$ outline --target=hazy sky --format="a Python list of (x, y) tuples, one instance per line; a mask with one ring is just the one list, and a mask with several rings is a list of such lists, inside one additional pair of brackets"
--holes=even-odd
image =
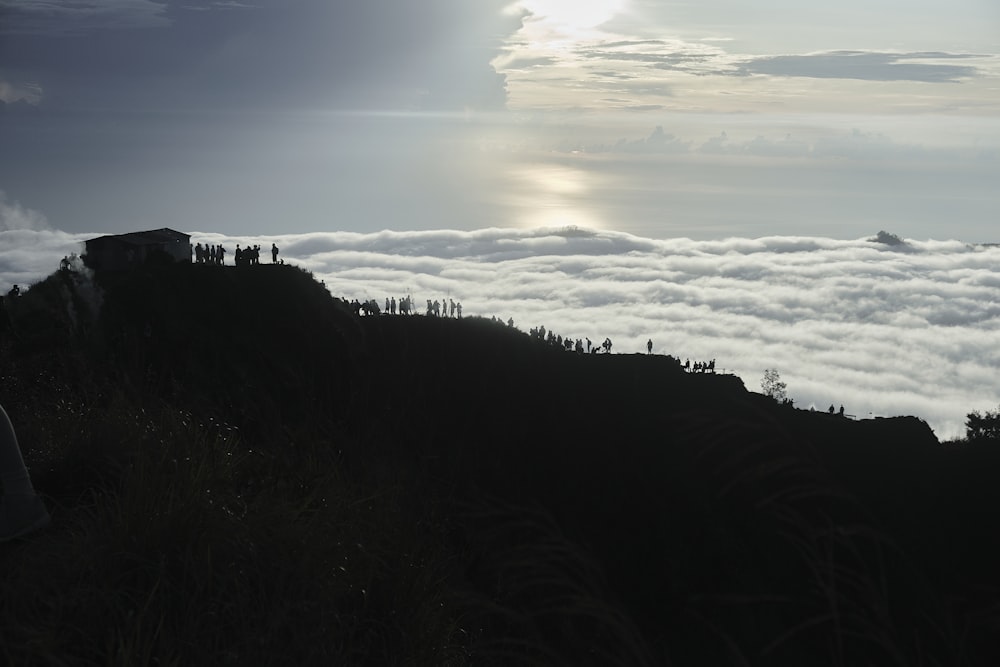
[(0, 229), (44, 227), (75, 232), (119, 232), (165, 226), (222, 233), (515, 228), (573, 225), (660, 238), (712, 239), (790, 234), (854, 238), (884, 229), (912, 238), (996, 241), (1000, 175), (1000, 5), (993, 0), (847, 0), (822, 6), (788, 0), (671, 2), (662, 0), (369, 0), (353, 3), (325, 0), (94, 0), (0, 0)]

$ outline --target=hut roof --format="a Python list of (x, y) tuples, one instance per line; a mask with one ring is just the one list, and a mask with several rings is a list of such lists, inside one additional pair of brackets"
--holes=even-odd
[(111, 240), (135, 246), (154, 245), (170, 242), (182, 241), (190, 238), (190, 235), (167, 228), (160, 228), (162, 229), (134, 232), (116, 235), (107, 235), (93, 239), (88, 242)]

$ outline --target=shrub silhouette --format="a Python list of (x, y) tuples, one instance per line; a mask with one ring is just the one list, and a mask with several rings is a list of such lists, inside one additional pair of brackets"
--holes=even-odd
[(764, 394), (778, 403), (784, 403), (787, 398), (786, 390), (787, 386), (781, 379), (777, 369), (765, 369), (761, 382), (761, 387)]
[(986, 411), (981, 413), (978, 411), (974, 411), (967, 414), (966, 425), (966, 440), (969, 442), (982, 442), (986, 441), (995, 442), (1000, 442), (1000, 408), (995, 411)]

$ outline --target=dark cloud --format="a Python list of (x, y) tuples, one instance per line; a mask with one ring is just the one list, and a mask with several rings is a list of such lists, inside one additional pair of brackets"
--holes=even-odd
[(185, 1), (116, 0), (104, 3), (29, 2), (12, 9), (5, 3), (7, 33), (0, 43), (0, 80), (35, 80), (46, 92), (44, 104), (61, 107), (122, 108), (281, 108), (346, 106), (356, 108), (501, 108), (506, 100), (505, 81), (489, 64), (505, 37), (517, 29), (520, 18), (502, 14), (503, 0), (469, 3), (458, 0), (429, 0), (419, 3), (386, 0), (346, 3), (317, 0), (260, 0), (254, 3), (215, 2), (198, 5)]
[(560, 61), (554, 57), (542, 56), (536, 57), (521, 57), (515, 58), (505, 63), (504, 70), (523, 70), (538, 67), (543, 67), (555, 65)]
[(690, 149), (689, 142), (684, 141), (672, 134), (665, 132), (662, 126), (656, 126), (650, 135), (645, 138), (633, 141), (621, 140), (614, 145), (613, 151), (632, 153), (687, 153)]
[(165, 15), (166, 3), (153, 0), (102, 0), (98, 2), (83, 2), (68, 0), (17, 0), (13, 2), (7, 1), (0, 3), (0, 35), (60, 35), (85, 33), (95, 30), (116, 30), (164, 27), (170, 25), (170, 21)]
[(662, 69), (700, 73), (707, 68), (711, 70), (721, 69), (716, 62), (718, 54), (695, 52), (680, 48), (667, 53), (659, 52), (625, 51), (612, 48), (607, 44), (602, 44), (598, 46), (579, 50), (579, 55), (584, 58), (593, 60), (627, 62), (649, 64), (658, 69)]
[(634, 80), (637, 77), (632, 73), (623, 72), (612, 70), (593, 70), (589, 73), (595, 77), (613, 80), (626, 81)]
[(698, 76), (711, 75), (746, 76), (731, 65), (730, 57), (720, 48), (702, 43), (692, 43), (675, 40), (635, 40), (631, 41), (599, 42), (590, 44), (576, 49), (576, 55), (583, 59), (611, 63), (631, 64), (640, 68), (644, 66), (652, 69), (681, 72)]
[(622, 107), (624, 110), (632, 112), (638, 112), (657, 111), (666, 109), (665, 105), (651, 104), (647, 104), (643, 105), (627, 105)]
[(955, 60), (975, 57), (970, 54), (952, 54), (935, 52), (893, 53), (849, 51), (836, 51), (832, 52), (801, 55), (764, 56), (743, 61), (736, 70), (742, 74), (760, 74), (789, 77), (854, 79), (874, 81), (914, 81), (932, 83), (957, 82), (978, 74), (978, 68), (972, 66), (922, 62), (913, 62), (920, 60)]
[(700, 76), (707, 75), (741, 77), (756, 75), (884, 81), (915, 81), (931, 83), (958, 82), (982, 73), (977, 66), (947, 63), (982, 57), (974, 54), (938, 52), (916, 52), (900, 53), (857, 51), (836, 51), (796, 55), (761, 56), (734, 61), (731, 55), (717, 47), (700, 44), (661, 40), (637, 40), (596, 43), (577, 49), (576, 54), (583, 59), (644, 65), (654, 69), (680, 72)]

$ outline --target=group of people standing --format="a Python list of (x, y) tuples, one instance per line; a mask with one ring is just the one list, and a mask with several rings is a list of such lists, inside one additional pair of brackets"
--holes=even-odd
[(431, 316), (456, 317), (457, 311), (457, 318), (462, 318), (462, 306), (460, 302), (456, 303), (453, 299), (449, 299), (440, 301), (427, 299), (427, 310), (426, 315)]
[(690, 359), (686, 359), (683, 367), (685, 371), (697, 373), (715, 373), (715, 358), (707, 362), (696, 361), (692, 366)]
[[(608, 337), (599, 345), (593, 343), (589, 338), (574, 340), (568, 337), (564, 339), (561, 335), (556, 334), (552, 331), (547, 331), (544, 325), (530, 329), (529, 336), (565, 350), (582, 354), (599, 354), (602, 350), (604, 354), (611, 354), (612, 342)], [(513, 327), (513, 320), (508, 321), (509, 326)], [(650, 352), (652, 346), (650, 341), (649, 348)]]
[(224, 264), (224, 259), (226, 251), (222, 245), (212, 245), (197, 243), (194, 247), (195, 262), (199, 264), (211, 264), (220, 265)]
[[(390, 315), (408, 315), (417, 314), (414, 309), (412, 296), (408, 295), (398, 300), (394, 297), (386, 297), (383, 310), (374, 298), (363, 302), (355, 299), (349, 302), (343, 299), (357, 315), (379, 315), (383, 314)], [(428, 299), (426, 316), (462, 318), (462, 304), (451, 299), (441, 301)]]
[[(224, 265), (226, 250), (221, 244), (215, 245), (197, 243), (193, 248), (195, 262), (199, 264), (207, 264)], [(238, 243), (234, 255), (235, 266), (252, 265), (258, 265), (261, 249), (260, 245), (248, 246), (242, 249)], [(273, 263), (278, 263), (279, 248), (272, 242), (271, 253)]]
[(408, 315), (412, 313), (412, 296), (408, 295), (399, 299), (398, 304), (395, 297), (387, 297), (385, 303), (385, 313), (396, 315), (398, 310), (398, 314)]

